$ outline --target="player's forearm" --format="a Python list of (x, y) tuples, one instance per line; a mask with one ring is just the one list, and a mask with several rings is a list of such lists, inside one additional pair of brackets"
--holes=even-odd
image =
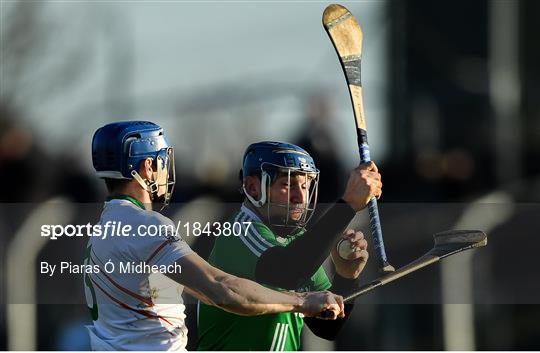
[(233, 276), (226, 275), (207, 282), (204, 287), (197, 290), (185, 287), (185, 291), (198, 299), (205, 304), (219, 307), (227, 311), (240, 315), (251, 316), (283, 312), (292, 312), (301, 311), (303, 299), (298, 293), (277, 292), (258, 285), (254, 282)]
[(252, 281), (234, 276), (210, 265), (199, 256), (194, 253), (181, 258), (176, 261), (182, 268), (182, 273), (168, 273), (167, 275), (177, 282), (184, 285), (190, 293), (206, 304), (218, 306), (228, 311), (242, 315), (258, 315), (262, 314), (302, 310), (305, 301), (303, 294), (293, 294), (275, 291), (262, 286)]
[(219, 298), (213, 300), (217, 306), (236, 314), (249, 316), (282, 312), (300, 312), (303, 306), (304, 301), (301, 295), (294, 293), (288, 293), (275, 291), (248, 280), (229, 275), (219, 280), (220, 288), (216, 290)]
[(264, 252), (259, 259), (256, 269), (256, 278), (258, 282), (286, 289), (295, 289), (311, 277), (327, 258), (336, 239), (341, 236), (342, 232), (356, 213), (350, 206), (344, 203), (337, 203), (328, 210), (311, 229), (285, 247), (276, 246)]

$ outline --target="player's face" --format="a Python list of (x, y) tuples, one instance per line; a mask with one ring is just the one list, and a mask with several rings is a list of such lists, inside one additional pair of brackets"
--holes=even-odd
[(158, 163), (158, 164), (157, 168), (161, 168), (160, 169), (159, 173), (155, 172), (153, 172), (153, 177), (155, 181), (156, 181), (158, 185), (158, 189), (157, 196), (160, 197), (166, 194), (167, 188), (168, 170), (164, 167), (162, 163)]
[(282, 206), (289, 204), (289, 213), (288, 218), (294, 221), (298, 221), (302, 216), (306, 208), (308, 199), (308, 194), (312, 179), (304, 174), (292, 174), (289, 179), (288, 175), (278, 176), (275, 181), (271, 184), (269, 192), (270, 204), (278, 204), (282, 207), (272, 207), (270, 211), (272, 215), (284, 218), (287, 218), (287, 207)]
[(174, 166), (172, 163), (174, 157), (173, 156), (172, 149), (168, 149), (166, 156), (158, 158), (156, 165), (156, 169), (159, 169), (159, 174), (158, 171), (153, 173), (154, 181), (155, 179), (158, 185), (157, 197), (161, 199), (165, 197), (166, 194), (172, 192), (172, 188), (171, 185), (174, 185)]
[(158, 185), (158, 189), (157, 196), (160, 197), (164, 196), (167, 190), (167, 186), (166, 182), (168, 178), (167, 177), (167, 170), (166, 170), (160, 175), (159, 180), (157, 180), (159, 187)]

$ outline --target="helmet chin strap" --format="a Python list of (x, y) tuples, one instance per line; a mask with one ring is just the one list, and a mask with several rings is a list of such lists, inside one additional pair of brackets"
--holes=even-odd
[(152, 201), (159, 196), (157, 194), (159, 187), (158, 183), (160, 179), (161, 175), (161, 169), (159, 165), (161, 159), (158, 155), (156, 166), (157, 164), (157, 173), (156, 177), (154, 181), (146, 180), (148, 179), (143, 179), (140, 175), (136, 170), (132, 170), (131, 173), (132, 177), (137, 181), (144, 190), (148, 192)]
[(259, 200), (257, 200), (248, 193), (246, 189), (244, 183), (242, 186), (244, 193), (248, 199), (255, 207), (259, 208), (263, 206), (266, 202), (267, 198), (267, 183), (269, 179), (269, 176), (267, 172), (263, 171), (262, 170), (261, 183), (261, 196)]

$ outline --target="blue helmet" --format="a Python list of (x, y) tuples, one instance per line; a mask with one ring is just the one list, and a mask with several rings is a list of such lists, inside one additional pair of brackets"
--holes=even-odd
[[(164, 135), (163, 128), (151, 122), (143, 121), (122, 121), (108, 124), (98, 129), (93, 136), (92, 145), (92, 161), (98, 177), (116, 179), (136, 179), (143, 188), (151, 193), (152, 200), (156, 195), (160, 185), (166, 185), (165, 204), (169, 202), (175, 182), (173, 150)], [(158, 174), (155, 181), (143, 180), (138, 173), (141, 162), (150, 157), (154, 162)], [(161, 177), (166, 170), (168, 173), (166, 182), (160, 182)]]
[(267, 166), (266, 170), (274, 180), (277, 169), (293, 169), (299, 171), (311, 173), (318, 173), (314, 160), (309, 153), (300, 147), (290, 143), (267, 141), (262, 142), (254, 143), (248, 146), (244, 154), (242, 165), (242, 178), (246, 176), (255, 174), (260, 175), (263, 165)]
[[(317, 169), (314, 161), (307, 151), (298, 146), (289, 143), (268, 141), (263, 141), (249, 145), (244, 154), (240, 176), (242, 180), (242, 186), (245, 196), (255, 207), (259, 208), (266, 204), (268, 213), (268, 219), (270, 222), (270, 212), (271, 200), (267, 200), (268, 196), (267, 190), (278, 175), (286, 174), (290, 178), (292, 174), (304, 174), (312, 180), (303, 214), (299, 221), (294, 221), (292, 225), (288, 216), (288, 212), (291, 207), (290, 202), (285, 205), (280, 205), (274, 204), (273, 206), (287, 207), (287, 217), (273, 224), (275, 226), (284, 226), (303, 227), (309, 220), (315, 209), (317, 200), (319, 170)], [(244, 181), (247, 176), (259, 176), (261, 183), (261, 195), (259, 200), (254, 199), (245, 189)]]

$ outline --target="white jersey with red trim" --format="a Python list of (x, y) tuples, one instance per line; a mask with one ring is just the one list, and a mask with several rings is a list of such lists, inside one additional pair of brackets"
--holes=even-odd
[[(191, 249), (174, 231), (174, 224), (170, 219), (156, 212), (145, 210), (131, 201), (122, 199), (114, 199), (105, 203), (99, 224), (111, 234), (92, 237), (87, 246), (85, 260), (94, 269), (84, 277), (87, 304), (91, 312), (94, 325), (89, 327), (92, 350), (185, 350), (187, 342), (187, 329), (184, 322), (185, 317), (182, 296), (183, 286), (165, 276), (164, 271), (182, 271), (173, 264), (180, 258), (192, 253)], [(154, 266), (154, 270), (149, 272), (150, 266)]]

